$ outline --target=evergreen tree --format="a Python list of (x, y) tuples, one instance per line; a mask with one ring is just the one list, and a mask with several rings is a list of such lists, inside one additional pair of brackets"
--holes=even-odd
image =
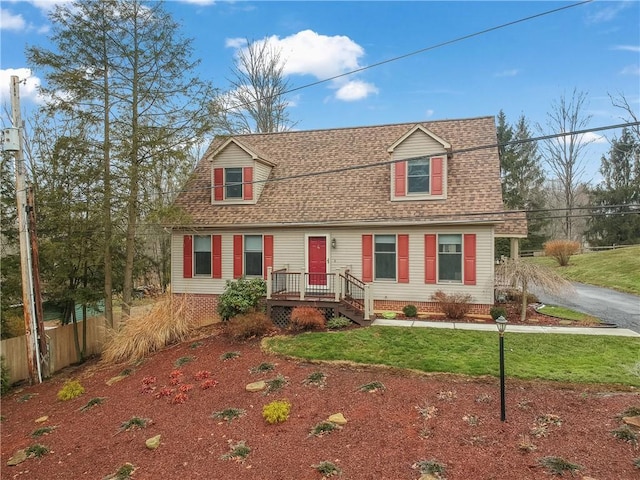
[(640, 243), (640, 195), (640, 139), (636, 137), (630, 129), (624, 128), (620, 137), (612, 140), (608, 156), (602, 156), (600, 170), (604, 181), (591, 191), (591, 200), (594, 206), (605, 208), (593, 210), (588, 223), (587, 238), (592, 245), (608, 246)]

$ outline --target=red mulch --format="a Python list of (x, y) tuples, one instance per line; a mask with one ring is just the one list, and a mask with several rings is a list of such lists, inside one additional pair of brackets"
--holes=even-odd
[[(588, 476), (600, 480), (640, 479), (640, 471), (632, 464), (640, 455), (634, 446), (614, 438), (611, 431), (622, 425), (618, 415), (631, 407), (640, 407), (640, 395), (635, 390), (507, 379), (507, 422), (500, 422), (499, 381), (494, 378), (474, 378), (446, 375), (421, 375), (387, 369), (309, 363), (275, 357), (262, 351), (258, 342), (234, 343), (219, 334), (213, 327), (201, 339), (170, 347), (149, 357), (121, 381), (108, 386), (106, 382), (126, 367), (104, 367), (94, 362), (66, 370), (42, 384), (23, 388), (2, 398), (1, 479), (103, 479), (128, 461), (136, 467), (132, 479), (317, 480), (323, 477), (311, 466), (328, 459), (341, 468), (343, 479), (418, 479), (421, 473), (411, 468), (416, 461), (432, 459), (446, 465), (446, 479), (538, 480), (552, 477), (538, 462), (541, 457), (557, 456), (583, 467), (576, 477)], [(195, 359), (182, 367), (181, 384), (193, 384), (183, 404), (171, 404), (170, 397), (158, 399), (153, 395), (169, 383), (176, 359), (187, 356)], [(292, 403), (291, 417), (284, 423), (270, 426), (262, 419), (262, 407), (275, 399), (287, 399)], [(289, 381), (282, 391), (268, 395), (246, 392), (245, 385), (258, 380), (274, 378), (279, 373)], [(311, 427), (340, 411), (349, 421), (343, 428), (321, 437), (310, 436)], [(50, 452), (41, 458), (31, 458), (16, 466), (8, 467), (6, 462), (16, 451), (37, 443), (49, 446)], [(67, 402), (57, 401), (56, 394), (67, 379), (79, 380), (87, 392)], [(229, 443), (244, 440), (252, 450), (245, 462), (220, 459), (229, 449)], [(212, 413), (231, 407), (247, 410), (244, 417), (228, 422), (212, 418)], [(153, 420), (147, 428), (119, 432), (121, 424), (135, 416)], [(547, 415), (557, 415), (560, 425), (553, 424), (539, 437), (534, 433), (537, 418)], [(327, 374), (326, 388), (303, 385), (303, 379), (316, 370)], [(219, 384), (204, 391), (195, 376), (206, 369)], [(387, 390), (364, 394), (357, 388), (374, 380), (384, 383)], [(263, 362), (275, 363), (275, 371), (256, 375), (249, 371)], [(106, 402), (83, 413), (78, 410), (94, 397), (106, 397)], [(157, 450), (146, 449), (145, 440), (160, 433), (162, 442)], [(31, 432), (44, 426), (56, 426), (50, 434), (34, 439)], [(153, 393), (142, 393), (146, 377), (155, 377)], [(222, 353), (237, 351), (240, 357), (222, 361)], [(418, 407), (431, 412), (432, 418), (422, 417)], [(47, 415), (46, 423), (34, 423), (37, 418)], [(536, 450), (524, 451), (523, 445), (529, 445)]]

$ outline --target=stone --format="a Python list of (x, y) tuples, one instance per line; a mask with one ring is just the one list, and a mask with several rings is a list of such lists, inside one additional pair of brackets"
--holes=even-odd
[(27, 455), (24, 449), (20, 450), (19, 450), (8, 460), (7, 465), (10, 466), (15, 466), (23, 462), (27, 459)]
[(47, 416), (42, 416), (36, 419), (35, 418), (35, 423), (43, 423), (47, 421), (49, 417)]
[(148, 449), (153, 450), (157, 449), (159, 447), (160, 443), (161, 435), (157, 435), (155, 436), (150, 438), (146, 440), (145, 444)]
[(432, 474), (422, 474), (419, 479), (420, 480), (437, 480), (441, 477), (436, 476)]
[(118, 382), (126, 378), (126, 376), (118, 375), (120, 376), (113, 377), (105, 382), (109, 386), (113, 385), (113, 384)]
[(623, 422), (628, 425), (640, 428), (640, 416), (634, 416), (630, 417), (623, 417)]
[(247, 385), (246, 386), (246, 390), (250, 392), (256, 392), (264, 390), (267, 386), (265, 381), (257, 381), (259, 382), (254, 382)]
[(347, 424), (347, 420), (346, 419), (342, 413), (338, 413), (331, 415), (327, 420), (338, 425), (343, 425)]

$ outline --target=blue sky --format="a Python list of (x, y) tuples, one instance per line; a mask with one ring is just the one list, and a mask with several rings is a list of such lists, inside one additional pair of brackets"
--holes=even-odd
[[(640, 111), (640, 1), (595, 1), (443, 46), (292, 93), (290, 115), (300, 130), (496, 115), (502, 108), (512, 124), (524, 113), (535, 132), (535, 123), (545, 124), (553, 102), (576, 89), (587, 93), (591, 127), (620, 123), (623, 112), (612, 107), (608, 94), (624, 94), (636, 112)], [(201, 59), (200, 75), (226, 91), (233, 59), (244, 40), (269, 41), (281, 49), (287, 61), (285, 69), (291, 87), (298, 87), (537, 14), (574, 3), (537, 1), (395, 2), (372, 1), (350, 2), (271, 2), (188, 0), (166, 2), (166, 7), (183, 26), (183, 35), (193, 38), (197, 57)], [(24, 54), (26, 45), (47, 46), (50, 26), (46, 14), (55, 2), (44, 0), (19, 1), (1, 0), (1, 24), (0, 101), (6, 106), (10, 74), (29, 79), (20, 89), (25, 109), (38, 103), (36, 86), (40, 83), (39, 72), (28, 72)], [(593, 136), (594, 143), (586, 150), (587, 180), (597, 180), (600, 155), (608, 149), (605, 137)], [(609, 138), (615, 131), (602, 132)]]

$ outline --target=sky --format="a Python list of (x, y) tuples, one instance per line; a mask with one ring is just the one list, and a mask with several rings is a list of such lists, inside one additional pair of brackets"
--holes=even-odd
[[(284, 72), (291, 87), (298, 88), (339, 75), (344, 76), (294, 91), (288, 96), (290, 118), (296, 122), (295, 129), (305, 130), (425, 121), (495, 115), (502, 109), (512, 125), (524, 114), (534, 135), (540, 134), (537, 124), (548, 134), (548, 115), (563, 96), (569, 100), (574, 90), (587, 94), (584, 114), (591, 116), (588, 126), (593, 128), (621, 123), (625, 112), (612, 106), (610, 96), (623, 94), (638, 116), (640, 109), (640, 0), (616, 1), (597, 0), (520, 22), (525, 18), (577, 3), (537, 1), (390, 1), (303, 1), (242, 1), (176, 0), (165, 2), (165, 7), (182, 26), (181, 33), (194, 41), (195, 57), (202, 59), (198, 74), (223, 91), (228, 90), (234, 58), (247, 41), (266, 41), (280, 49), (286, 61)], [(0, 99), (3, 113), (7, 107), (11, 74), (27, 81), (19, 87), (25, 114), (41, 102), (36, 88), (44, 81), (42, 72), (29, 70), (25, 57), (25, 47), (33, 45), (52, 48), (48, 38), (51, 28), (47, 15), (58, 0), (0, 0)], [(583, 181), (599, 182), (600, 156), (609, 150), (608, 140), (620, 130), (609, 130), (590, 135), (583, 161), (586, 169)]]

